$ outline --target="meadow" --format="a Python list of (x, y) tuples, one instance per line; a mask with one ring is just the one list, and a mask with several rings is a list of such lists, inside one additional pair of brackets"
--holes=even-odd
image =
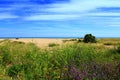
[(39, 48), (36, 44), (32, 43), (26, 43), (17, 41), (5, 40), (0, 41), (0, 80), (120, 80), (120, 39), (97, 39), (97, 43), (84, 43), (81, 41), (79, 42), (75, 40), (77, 39), (73, 39), (71, 40), (63, 41), (64, 43), (64, 45), (60, 45), (53, 43), (49, 44), (48, 47), (48, 48), (43, 49)]

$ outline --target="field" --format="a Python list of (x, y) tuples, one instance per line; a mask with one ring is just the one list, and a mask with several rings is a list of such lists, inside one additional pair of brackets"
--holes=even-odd
[[(47, 40), (43, 42), (40, 44), (39, 40), (38, 43), (35, 39), (25, 41), (20, 39), (16, 40), (17, 39), (10, 39), (0, 40), (0, 80), (120, 80), (120, 39), (108, 38), (110, 39), (97, 39), (97, 43), (84, 43), (81, 41), (76, 40), (78, 39), (56, 39), (52, 41), (50, 38), (49, 42), (50, 41), (48, 44)], [(41, 44), (45, 42), (45, 45)], [(42, 49), (41, 45), (44, 46)]]

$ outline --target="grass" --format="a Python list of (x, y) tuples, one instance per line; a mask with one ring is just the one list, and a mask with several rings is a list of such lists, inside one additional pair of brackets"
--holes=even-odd
[(50, 49), (46, 49), (42, 50), (32, 43), (24, 43), (13, 41), (7, 40), (1, 43), (3, 43), (4, 44), (0, 45), (0, 80), (119, 80), (120, 60), (119, 47), (115, 46), (118, 48), (107, 48), (103, 45), (98, 46), (88, 43), (89, 44), (80, 43), (68, 44), (61, 47), (55, 47)]
[(117, 52), (120, 53), (120, 44), (117, 48)]
[(66, 42), (70, 42), (79, 41), (76, 39), (67, 39), (62, 41), (65, 43)]
[(109, 44), (112, 45), (120, 45), (120, 39), (118, 38), (102, 38), (97, 41), (100, 43), (108, 44), (109, 46)]
[(104, 45), (109, 45), (107, 46), (111, 45), (115, 45), (113, 43), (107, 42), (108, 43), (104, 43)]
[(60, 45), (55, 43), (51, 43), (47, 45), (50, 47), (53, 47), (58, 46)]

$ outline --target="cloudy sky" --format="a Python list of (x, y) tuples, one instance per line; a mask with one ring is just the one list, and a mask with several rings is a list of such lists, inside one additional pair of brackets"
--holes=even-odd
[(120, 0), (0, 0), (0, 37), (83, 37), (85, 34), (90, 33), (98, 37), (120, 37)]

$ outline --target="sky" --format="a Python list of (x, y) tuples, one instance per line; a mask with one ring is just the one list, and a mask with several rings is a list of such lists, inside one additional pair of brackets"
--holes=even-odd
[(120, 37), (120, 0), (0, 0), (0, 37), (82, 37), (86, 34), (92, 34), (97, 37)]

